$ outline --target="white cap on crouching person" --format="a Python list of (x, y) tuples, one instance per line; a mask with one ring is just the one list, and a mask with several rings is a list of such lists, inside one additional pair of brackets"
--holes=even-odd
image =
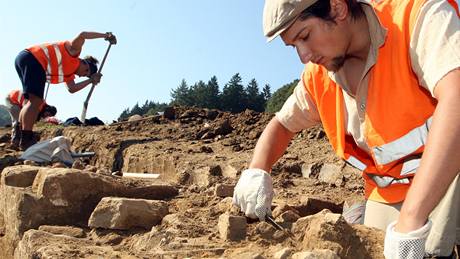
[(267, 38), (268, 42), (272, 40), (278, 36), (291, 25), (293, 24), (300, 14), (303, 11), (319, 0), (266, 0), (265, 3), (263, 15), (263, 30), (264, 34)]

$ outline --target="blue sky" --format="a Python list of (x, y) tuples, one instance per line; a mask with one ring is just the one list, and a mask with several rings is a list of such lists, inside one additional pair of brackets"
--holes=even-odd
[[(99, 0), (59, 1), (55, 0), (39, 1), (14, 1), (0, 0), (0, 29), (2, 36), (0, 43), (0, 80), (2, 92), (5, 96), (10, 90), (22, 88), (14, 66), (14, 59), (21, 50), (33, 44), (73, 39), (80, 31), (111, 31), (118, 37), (118, 44), (112, 47), (102, 72), (104, 76), (101, 82), (96, 88), (89, 103), (87, 118), (95, 116), (107, 122), (117, 118), (124, 109), (133, 106), (137, 101), (141, 104), (148, 100), (159, 102), (170, 102), (170, 91), (177, 87), (184, 78), (190, 86), (199, 80), (208, 81), (213, 75), (217, 76), (221, 89), (234, 74), (239, 72), (245, 85), (254, 77), (262, 88), (268, 82), (274, 91), (281, 86), (299, 77), (303, 67), (293, 49), (284, 46), (280, 39), (267, 43), (262, 32), (262, 20), (263, 0), (234, 0), (228, 1), (206, 0), (165, 0), (121, 0), (117, 1)], [(68, 93), (63, 84), (50, 86), (47, 102), (58, 107), (58, 119), (64, 120), (70, 117), (80, 117), (84, 101), (89, 91), (88, 87), (74, 94)], [(107, 42), (102, 40), (90, 40), (85, 43), (82, 56), (90, 54), (101, 60), (107, 47)]]

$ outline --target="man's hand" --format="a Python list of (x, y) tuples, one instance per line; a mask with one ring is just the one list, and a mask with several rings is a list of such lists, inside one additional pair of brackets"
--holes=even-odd
[(259, 169), (248, 169), (243, 171), (239, 180), (234, 190), (233, 200), (233, 204), (237, 205), (244, 212), (247, 217), (254, 218), (259, 218), (259, 220), (264, 221), (267, 214), (271, 214), (271, 205), (273, 197), (273, 185), (271, 176), (263, 170)]
[(117, 44), (117, 40), (114, 34), (111, 33), (113, 32), (107, 32), (105, 38), (106, 41), (109, 41), (109, 43), (114, 45)]
[(90, 80), (91, 78), (91, 83), (95, 85), (96, 85), (100, 82), (102, 75), (101, 73), (93, 73), (95, 74), (91, 75)]
[(428, 222), (422, 227), (418, 229), (408, 233), (399, 233), (395, 231), (395, 226), (397, 222), (393, 222), (387, 227), (384, 246), (384, 255), (386, 259), (413, 259), (423, 258), (425, 254), (425, 243), (431, 228), (432, 223), (429, 219)]

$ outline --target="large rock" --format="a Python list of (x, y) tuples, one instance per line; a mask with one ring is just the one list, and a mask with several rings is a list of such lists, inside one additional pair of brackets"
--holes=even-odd
[(76, 238), (63, 235), (56, 235), (47, 232), (36, 230), (30, 230), (25, 233), (23, 238), (19, 243), (14, 253), (14, 259), (33, 259), (38, 258), (42, 259), (65, 258), (119, 258), (130, 259), (139, 258), (123, 252), (115, 251), (111, 246), (102, 246), (89, 240)]
[(82, 171), (75, 169), (59, 169), (41, 168), (38, 172), (31, 187), (14, 187), (5, 184), (4, 174), (1, 176), (0, 192), (0, 222), (6, 222), (0, 226), (1, 233), (0, 238), (0, 258), (12, 258), (14, 249), (25, 231), (32, 229), (36, 229), (41, 225), (86, 225), (91, 213), (102, 198), (110, 196), (125, 196), (132, 198), (154, 197), (159, 198), (170, 198), (177, 194), (177, 190), (173, 186), (163, 185), (141, 186), (133, 187), (117, 178)]
[[(325, 249), (330, 250), (341, 258), (355, 258), (359, 259), (370, 258), (375, 258), (371, 256), (354, 229), (348, 224), (340, 214), (331, 213), (327, 210), (323, 210), (323, 211), (314, 215), (301, 218), (295, 223), (294, 222), (292, 230), (296, 236), (300, 236), (302, 241), (301, 248), (308, 251), (315, 249)], [(311, 257), (299, 257), (302, 258), (313, 258)]]
[(87, 214), (92, 210), (102, 197), (107, 196), (114, 196), (118, 190), (123, 189), (122, 184), (113, 180), (109, 177), (90, 173), (86, 173), (77, 169), (44, 169), (39, 171), (32, 186), (32, 191), (36, 194), (38, 198), (44, 198), (56, 206), (61, 207), (75, 208), (77, 212)]
[(159, 224), (163, 218), (168, 214), (168, 207), (166, 203), (162, 201), (158, 201), (139, 199), (132, 199), (112, 197), (104, 197), (99, 203), (90, 217), (88, 225), (93, 228), (117, 229), (124, 230), (132, 228), (139, 227), (147, 229), (151, 229), (155, 225)]
[(40, 167), (35, 166), (21, 165), (16, 166), (6, 167), (2, 172), (2, 179), (1, 177), (2, 184), (10, 186), (19, 187), (26, 187), (31, 186), (40, 168)]

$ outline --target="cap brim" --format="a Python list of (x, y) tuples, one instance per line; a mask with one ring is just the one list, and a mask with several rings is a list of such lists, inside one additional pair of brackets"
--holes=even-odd
[(287, 23), (279, 29), (273, 34), (269, 36), (267, 36), (267, 42), (271, 42), (273, 40), (277, 37), (279, 36), (293, 24), (295, 23), (295, 22), (298, 18), (298, 16), (297, 16), (288, 23)]

